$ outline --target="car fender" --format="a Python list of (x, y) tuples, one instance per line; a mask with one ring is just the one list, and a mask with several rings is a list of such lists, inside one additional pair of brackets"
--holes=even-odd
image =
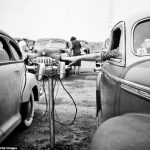
[[(26, 74), (25, 73), (22, 79), (21, 94), (20, 93), (21, 97), (21, 102), (23, 103), (28, 101), (31, 93), (32, 93), (33, 88), (36, 88), (37, 92), (37, 96), (39, 92), (38, 93), (39, 89), (38, 82), (34, 74), (30, 73), (27, 71)], [(37, 101), (39, 100), (39, 96), (35, 97), (38, 98)]]
[(150, 135), (148, 131), (150, 130), (150, 125), (149, 127), (150, 121), (150, 116), (149, 114), (133, 113), (129, 113), (131, 114), (126, 114), (121, 116), (115, 117), (112, 118), (107, 120), (99, 126), (99, 127), (95, 133), (95, 134), (89, 147), (89, 150), (118, 150), (122, 149), (135, 150), (143, 149), (146, 150), (150, 149)]

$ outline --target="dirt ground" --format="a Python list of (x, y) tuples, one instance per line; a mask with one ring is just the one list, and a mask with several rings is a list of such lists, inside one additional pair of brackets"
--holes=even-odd
[[(96, 120), (95, 116), (96, 108), (95, 110), (96, 94), (96, 87), (95, 89), (97, 73), (93, 72), (94, 63), (90, 62), (82, 62), (82, 67), (81, 74), (79, 75), (72, 74), (68, 77), (62, 80), (65, 88), (70, 93), (74, 100), (76, 104), (77, 108), (77, 115), (74, 124), (70, 126), (61, 125), (61, 124), (57, 123), (60, 122), (67, 125), (71, 123), (74, 117), (76, 110), (73, 102), (71, 98), (63, 88), (58, 80), (56, 83), (54, 92), (55, 104), (55, 119), (57, 122), (55, 122), (55, 150), (86, 150), (96, 129)], [(40, 98), (40, 103), (35, 103), (35, 117), (33, 123), (30, 128), (26, 129), (27, 130), (22, 130), (18, 127), (0, 146), (11, 146), (16, 147), (19, 149), (49, 149), (50, 145), (49, 125), (48, 112), (45, 116), (46, 106), (44, 93)], [(45, 86), (47, 92), (47, 82)]]

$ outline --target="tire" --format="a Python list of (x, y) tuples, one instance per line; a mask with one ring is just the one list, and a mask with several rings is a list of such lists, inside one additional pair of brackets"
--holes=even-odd
[(30, 95), (29, 100), (28, 102), (23, 103), (23, 105), (21, 109), (22, 120), (22, 124), (23, 128), (29, 128), (27, 127), (31, 126), (32, 122), (33, 122), (34, 112), (34, 96), (33, 91)]

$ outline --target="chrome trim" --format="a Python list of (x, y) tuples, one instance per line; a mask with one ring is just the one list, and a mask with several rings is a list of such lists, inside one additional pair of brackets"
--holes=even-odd
[(32, 61), (36, 62), (34, 63), (44, 63), (46, 65), (51, 65), (52, 63), (52, 58), (50, 57), (38, 57)]
[(123, 84), (121, 84), (121, 88), (129, 92), (134, 94), (145, 98), (150, 100), (150, 93), (144, 91), (139, 89), (136, 89), (127, 85)]
[(119, 66), (125, 66), (125, 61), (126, 53), (125, 49), (126, 51), (126, 34), (125, 29), (126, 31), (125, 26), (125, 22), (124, 21), (120, 21), (120, 22), (116, 24), (113, 28), (111, 32), (111, 39), (109, 48), (109, 52), (112, 45), (113, 40), (112, 37), (114, 31), (118, 28), (120, 28), (121, 32), (120, 42), (122, 42), (122, 48), (119, 49), (123, 49), (121, 51), (122, 55), (120, 59), (116, 58), (110, 58), (110, 60), (108, 60), (108, 62)]
[(111, 74), (107, 71), (104, 69), (103, 68), (103, 72), (108, 76), (114, 80), (120, 83), (121, 85), (120, 87), (125, 90), (132, 93), (148, 99), (150, 100), (150, 87), (145, 86), (131, 82), (132, 81), (128, 81), (124, 79), (122, 79)]

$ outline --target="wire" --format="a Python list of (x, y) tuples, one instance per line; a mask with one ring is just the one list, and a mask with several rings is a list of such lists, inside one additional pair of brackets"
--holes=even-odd
[[(58, 121), (56, 120), (54, 121), (64, 126), (71, 126), (75, 121), (77, 114), (77, 107), (75, 102), (72, 96), (71, 95), (64, 86), (63, 82), (62, 81), (58, 76), (60, 73), (53, 72), (54, 70), (52, 66), (52, 74), (50, 75), (44, 74), (40, 74), (41, 75), (45, 76), (43, 77), (51, 78), (58, 77), (56, 78), (55, 78), (55, 82), (53, 88), (53, 92), (54, 92), (56, 85), (56, 83), (58, 83), (57, 79), (59, 79), (59, 80), (61, 84), (61, 85), (66, 92), (69, 96), (73, 102), (75, 107), (75, 112), (74, 116), (72, 120), (69, 124), (65, 124), (61, 122), (60, 121), (60, 120), (57, 114), (56, 110), (55, 108), (55, 113), (58, 120)], [(45, 88), (45, 84), (44, 79), (46, 78), (43, 78), (43, 88), (45, 96), (46, 105), (46, 109), (44, 115), (42, 117), (38, 118), (30, 116), (28, 116), (34, 118), (32, 119), (40, 120), (45, 117), (48, 111), (48, 102)], [(58, 86), (56, 94), (54, 100), (54, 104), (55, 106), (55, 101), (58, 93), (59, 87), (59, 83)], [(35, 74), (35, 75), (39, 75), (39, 74)]]
[(44, 77), (43, 80), (43, 88), (45, 97), (46, 107), (45, 112), (42, 117), (38, 118), (33, 117), (34, 119), (39, 120), (43, 119), (46, 115), (48, 111), (48, 102), (46, 94), (45, 86)]
[(73, 120), (68, 124), (63, 124), (65, 123), (60, 122), (60, 120), (57, 114), (56, 109), (55, 112), (56, 116), (58, 120), (59, 121), (55, 120), (55, 121), (60, 124), (66, 126), (71, 126), (75, 121), (77, 114), (77, 107), (75, 102), (72, 96), (71, 95), (64, 86), (64, 85), (61, 79), (59, 77), (59, 80), (63, 88), (67, 93), (73, 102), (75, 107), (75, 111), (76, 109)]
[[(31, 117), (34, 119), (39, 120), (44, 119), (42, 118), (46, 117), (46, 115), (48, 111), (48, 102), (45, 88), (45, 84), (44, 80), (45, 78), (43, 76), (43, 88), (45, 97), (46, 107), (45, 113), (44, 113), (42, 117), (38, 118), (30, 116)], [(47, 76), (43, 74), (40, 74), (48, 78), (48, 74)], [(56, 81), (54, 84), (54, 88), (56, 85)], [(39, 75), (39, 74), (38, 73), (38, 75)]]
[[(74, 104), (76, 112), (75, 110), (75, 113), (73, 119), (69, 124), (65, 124), (61, 122), (60, 121), (60, 120), (57, 114), (56, 110), (55, 108), (55, 113), (58, 120), (59, 121), (56, 120), (54, 121), (64, 126), (71, 126), (75, 121), (77, 114), (77, 107), (75, 102), (72, 96), (71, 95), (64, 86), (64, 85), (61, 79), (59, 78), (58, 77), (58, 75), (61, 73), (54, 73), (53, 70), (54, 70), (52, 66), (51, 65), (52, 69), (52, 75), (44, 75), (49, 78), (52, 77), (50, 78), (57, 77), (56, 80), (54, 81), (56, 81), (55, 83), (53, 88), (53, 92), (54, 92), (56, 85), (56, 83), (58, 78), (60, 82), (63, 88), (67, 93), (72, 100)], [(55, 101), (58, 93), (59, 87), (60, 86), (58, 86), (56, 94), (54, 100), (54, 104), (55, 106)]]
[(48, 103), (46, 93), (45, 86), (44, 77), (43, 80), (43, 88), (45, 97), (46, 105), (45, 114), (44, 112), (43, 116), (38, 118), (33, 116), (29, 116), (27, 117), (32, 117), (34, 119), (39, 120), (43, 119), (46, 115), (48, 111)]

